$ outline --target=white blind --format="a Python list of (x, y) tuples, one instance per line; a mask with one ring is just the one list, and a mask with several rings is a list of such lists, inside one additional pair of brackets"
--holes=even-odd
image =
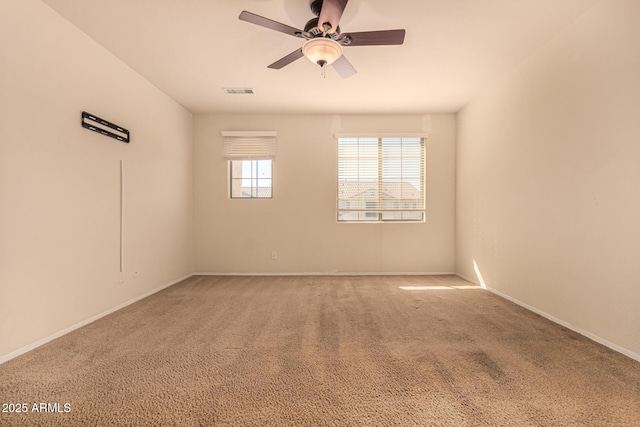
[(425, 174), (425, 141), (423, 137), (338, 137), (338, 219), (345, 221), (412, 221), (424, 219), (425, 201), (424, 180)]
[(224, 157), (230, 160), (261, 160), (272, 159), (275, 157), (277, 145), (277, 132), (273, 131), (222, 131), (224, 146)]

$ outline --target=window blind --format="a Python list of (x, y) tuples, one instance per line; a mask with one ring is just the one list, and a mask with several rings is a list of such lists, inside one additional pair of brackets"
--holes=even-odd
[(222, 134), (224, 146), (224, 155), (227, 160), (263, 160), (272, 159), (275, 157), (277, 146), (277, 132), (273, 131), (223, 131)]
[(338, 220), (345, 221), (420, 221), (424, 219), (425, 203), (424, 179), (425, 173), (425, 139), (421, 137), (338, 137), (338, 195), (337, 199)]

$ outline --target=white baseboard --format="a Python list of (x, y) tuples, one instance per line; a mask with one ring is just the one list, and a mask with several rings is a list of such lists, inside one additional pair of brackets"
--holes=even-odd
[(197, 272), (192, 275), (195, 276), (247, 276), (249, 277), (254, 276), (258, 277), (265, 276), (425, 276), (448, 275), (456, 275), (456, 272), (371, 272), (349, 272), (330, 271), (326, 272), (290, 272), (268, 273), (244, 272), (246, 273), (224, 272)]
[[(215, 273), (200, 272), (189, 274), (123, 303), (97, 315), (55, 333), (49, 336), (7, 354), (0, 356), (0, 364), (4, 363), (44, 344), (71, 332), (147, 297), (193, 276), (377, 276), (411, 276), (456, 275), (476, 285), (481, 285), (478, 281), (458, 273), (450, 272), (434, 272), (412, 273), (401, 272), (393, 273), (358, 273), (336, 272), (298, 273)], [(489, 291), (518, 305), (544, 317), (556, 323), (635, 360), (640, 361), (640, 355), (591, 333), (576, 327), (549, 314), (492, 288), (485, 288)]]
[(4, 363), (10, 360), (60, 337), (89, 324), (99, 319), (117, 311), (123, 308), (147, 297), (162, 290), (174, 285), (192, 276), (194, 274), (189, 274), (148, 292), (125, 302), (119, 305), (101, 313), (55, 333), (49, 336), (30, 344), (20, 348), (10, 353), (0, 356), (0, 364)]
[[(545, 312), (508, 295), (490, 287), (486, 287), (487, 290), (522, 307), (575, 332), (626, 356), (640, 362), (640, 355), (635, 353), (630, 350), (613, 343), (596, 335), (555, 317)], [(467, 281), (480, 285), (478, 281), (458, 273), (456, 275)]]
[(481, 284), (478, 279), (471, 278), (459, 273), (453, 273), (457, 276), (463, 279), (479, 286), (481, 286)]

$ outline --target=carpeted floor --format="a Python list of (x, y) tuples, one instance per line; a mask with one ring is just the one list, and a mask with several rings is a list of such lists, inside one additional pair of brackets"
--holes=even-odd
[(190, 426), (195, 425), (263, 426), (280, 425), (323, 426), (640, 426), (640, 364), (454, 276), (418, 277), (374, 277), (193, 277), (0, 366), (0, 399), (4, 410), (17, 409), (9, 404), (26, 404), (27, 413), (0, 413), (0, 426), (49, 425), (105, 426), (114, 425)]

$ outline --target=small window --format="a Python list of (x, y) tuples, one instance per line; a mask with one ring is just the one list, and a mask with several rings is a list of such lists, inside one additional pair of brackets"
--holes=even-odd
[(425, 213), (425, 137), (391, 137), (338, 137), (338, 171), (337, 220), (343, 222), (356, 221), (371, 222), (401, 222), (424, 221)]
[(272, 179), (272, 160), (230, 160), (230, 194), (231, 198), (272, 198), (273, 192), (272, 188), (273, 184)]
[(222, 131), (224, 146), (224, 155), (229, 163), (229, 194), (232, 199), (269, 199), (273, 197), (273, 186), (272, 163), (276, 153), (277, 141), (277, 133), (273, 131)]

